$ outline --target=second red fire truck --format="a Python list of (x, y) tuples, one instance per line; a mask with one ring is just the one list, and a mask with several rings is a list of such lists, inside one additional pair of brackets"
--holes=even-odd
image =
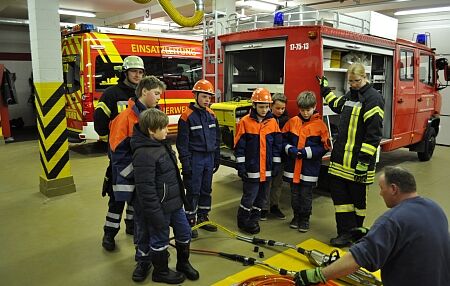
[[(321, 17), (320, 11), (316, 11), (312, 14), (299, 7), (285, 13), (285, 19), (291, 19), (282, 26), (273, 27), (272, 18), (255, 18), (241, 22), (237, 20), (229, 21), (228, 33), (215, 37), (211, 37), (208, 41), (209, 55), (205, 53), (206, 63), (206, 78), (212, 82), (217, 81), (217, 89), (221, 91), (223, 102), (214, 104), (212, 107), (218, 115), (222, 130), (222, 141), (227, 146), (223, 149), (224, 163), (233, 164), (232, 141), (236, 124), (242, 116), (246, 114), (250, 105), (247, 100), (256, 87), (265, 87), (272, 93), (283, 92), (288, 98), (287, 109), (291, 116), (298, 113), (295, 101), (298, 94), (305, 90), (312, 90), (317, 94), (321, 93), (315, 76), (325, 75), (334, 93), (339, 96), (345, 94), (348, 90), (346, 70), (353, 61), (362, 62), (366, 67), (367, 75), (373, 85), (385, 98), (383, 139), (381, 145), (381, 151), (390, 151), (404, 146), (416, 152), (420, 161), (426, 161), (432, 158), (440, 123), (441, 96), (438, 91), (443, 87), (438, 81), (438, 70), (444, 70), (444, 82), (449, 80), (448, 66), (445, 60), (437, 59), (434, 50), (426, 45), (426, 36), (422, 37), (421, 43), (400, 39), (389, 39), (366, 34), (369, 24), (361, 19), (362, 25), (354, 25), (358, 18), (351, 17), (348, 25), (351, 29), (343, 29), (344, 19), (342, 13), (328, 21)], [(318, 109), (323, 115), (332, 136), (336, 136), (339, 115), (335, 114), (319, 100)], [(218, 51), (215, 55), (210, 51)]]

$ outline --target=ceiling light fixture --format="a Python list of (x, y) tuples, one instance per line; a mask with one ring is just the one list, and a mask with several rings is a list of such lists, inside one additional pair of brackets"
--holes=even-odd
[(62, 9), (58, 9), (58, 13), (64, 15), (68, 15), (84, 17), (89, 17), (91, 18), (96, 17), (96, 14), (91, 12), (87, 12), (71, 10)]
[(438, 7), (432, 8), (418, 9), (408, 10), (398, 11), (394, 13), (394, 15), (399, 16), (406, 15), (421, 14), (430, 13), (449, 12), (450, 10), (450, 6), (445, 6), (447, 7)]
[(243, 1), (244, 0), (236, 2), (236, 5), (240, 7), (245, 7), (250, 8), (254, 10), (260, 10), (273, 12), (276, 8), (278, 6), (277, 4), (266, 1), (260, 0), (247, 0)]

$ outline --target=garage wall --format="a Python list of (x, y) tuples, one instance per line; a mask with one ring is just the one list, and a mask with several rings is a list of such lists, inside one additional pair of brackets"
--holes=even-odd
[(22, 117), (26, 126), (32, 126), (36, 125), (35, 117), (33, 109), (33, 105), (28, 102), (31, 93), (31, 89), (29, 83), (29, 79), (31, 75), (32, 68), (30, 44), (28, 26), (0, 25), (0, 63), (5, 65), (8, 70), (16, 74), (16, 80), (15, 85), (17, 93), (17, 104), (8, 106), (10, 119)]
[[(437, 58), (446, 57), (450, 63), (450, 44), (448, 40), (450, 33), (450, 13), (444, 13), (440, 14), (437, 14), (433, 16), (418, 16), (406, 18), (401, 18), (399, 21), (398, 37), (412, 40), (414, 33), (422, 33), (429, 32), (431, 36), (431, 47), (436, 48)], [(450, 86), (440, 91), (442, 96), (441, 123), (440, 132), (437, 138), (437, 144), (450, 145)], [(439, 75), (441, 79), (443, 83), (443, 72), (441, 71)]]

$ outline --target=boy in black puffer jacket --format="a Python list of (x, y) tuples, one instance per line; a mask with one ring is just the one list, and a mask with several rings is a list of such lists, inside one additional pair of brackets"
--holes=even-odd
[[(191, 237), (191, 229), (184, 212), (183, 207), (185, 200), (183, 184), (177, 165), (175, 154), (166, 140), (169, 120), (165, 113), (156, 109), (148, 109), (141, 113), (139, 120), (139, 125), (135, 125), (131, 145), (133, 152), (133, 163), (137, 202), (134, 207), (136, 214), (140, 213), (143, 215), (137, 215), (135, 219), (141, 218), (137, 223), (138, 227), (146, 227), (150, 236), (150, 244), (147, 249), (141, 250), (146, 253), (151, 252), (154, 268), (152, 276), (152, 281), (173, 284), (182, 283), (187, 277), (190, 281), (199, 279), (199, 272), (193, 268), (189, 261), (189, 249)], [(168, 264), (169, 226), (172, 226), (175, 237), (177, 253), (177, 260), (176, 271), (169, 269)]]

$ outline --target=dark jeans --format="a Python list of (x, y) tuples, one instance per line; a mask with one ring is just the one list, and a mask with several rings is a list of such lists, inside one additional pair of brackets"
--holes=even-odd
[(295, 183), (291, 183), (291, 205), (293, 210), (294, 216), (298, 217), (299, 219), (304, 218), (308, 219), (311, 214), (312, 208), (312, 190), (315, 185), (302, 183), (299, 184)]

